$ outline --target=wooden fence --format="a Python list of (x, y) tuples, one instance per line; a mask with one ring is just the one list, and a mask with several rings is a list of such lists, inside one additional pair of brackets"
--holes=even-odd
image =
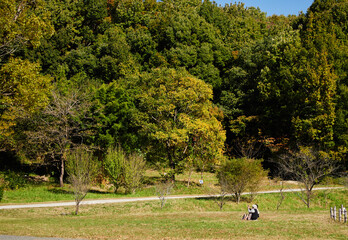
[[(347, 223), (347, 210), (342, 204), (341, 206), (338, 210), (337, 212), (336, 206), (332, 207), (330, 207), (330, 215), (331, 219), (333, 219), (335, 221), (339, 220), (338, 221), (340, 222)], [(338, 216), (337, 218), (337, 214), (338, 212)]]

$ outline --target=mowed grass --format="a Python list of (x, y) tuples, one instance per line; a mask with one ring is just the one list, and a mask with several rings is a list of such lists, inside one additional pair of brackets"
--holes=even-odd
[(221, 212), (213, 199), (194, 199), (168, 200), (166, 206), (161, 210), (159, 201), (140, 202), (102, 205), (82, 205), (78, 216), (71, 215), (75, 207), (40, 208), (32, 209), (0, 210), (0, 234), (11, 235), (23, 235), (41, 237), (54, 237), (96, 239), (348, 239), (348, 224), (333, 222), (329, 217), (329, 207), (334, 205), (338, 206), (341, 204), (348, 205), (348, 189), (339, 190), (321, 191), (316, 192), (311, 208), (307, 209), (294, 193), (287, 193), (285, 198), (279, 210), (275, 209), (280, 199), (280, 194), (267, 194), (257, 195), (253, 202), (258, 203), (260, 209), (261, 217), (259, 221), (241, 221), (241, 217), (250, 203), (245, 195), (239, 205), (229, 198)]

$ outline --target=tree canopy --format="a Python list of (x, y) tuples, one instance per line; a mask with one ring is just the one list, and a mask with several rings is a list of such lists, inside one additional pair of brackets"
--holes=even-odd
[[(108, 147), (120, 145), (126, 153), (140, 152), (148, 163), (159, 164), (170, 169), (172, 176), (183, 170), (186, 163), (194, 158), (201, 161), (203, 165), (219, 163), (225, 154), (235, 159), (238, 146), (254, 143), (255, 148), (260, 150), (259, 157), (264, 159), (264, 164), (271, 164), (268, 160), (299, 144), (306, 146), (315, 146), (328, 152), (331, 157), (341, 161), (341, 169), (346, 169), (348, 145), (348, 51), (347, 24), (348, 2), (344, 0), (315, 0), (306, 13), (288, 16), (268, 16), (258, 8), (246, 7), (242, 2), (220, 6), (213, 1), (185, 0), (142, 1), (118, 0), (19, 0), (13, 1), (5, 0), (0, 3), (0, 75), (0, 141), (15, 148), (1, 146), (2, 153), (31, 158), (26, 148), (20, 148), (16, 141), (42, 128), (35, 118), (41, 114), (53, 127), (56, 118), (46, 116), (56, 101), (65, 99), (69, 92), (83, 92), (83, 116), (68, 113), (69, 125), (79, 126), (72, 129), (64, 150), (82, 142), (95, 150), (99, 160), (105, 158)], [(69, 109), (75, 111), (82, 104), (81, 100)], [(46, 149), (52, 148), (53, 143), (49, 143)], [(57, 160), (64, 160), (64, 153)]]

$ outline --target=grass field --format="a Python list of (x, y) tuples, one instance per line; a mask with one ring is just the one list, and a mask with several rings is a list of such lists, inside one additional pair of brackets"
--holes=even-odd
[[(36, 202), (66, 201), (70, 201), (74, 200), (73, 192), (69, 184), (66, 184), (62, 189), (57, 183), (47, 182), (34, 183), (32, 182), (25, 187), (14, 190), (6, 190), (0, 205), (7, 204), (29, 203)], [(207, 194), (216, 194), (218, 191), (217, 180), (215, 174), (211, 173), (204, 173), (204, 184), (200, 186), (199, 181), (201, 177), (200, 173), (194, 172), (191, 177), (190, 187), (187, 188), (188, 174), (182, 174), (177, 176), (177, 181), (171, 193), (172, 195)], [(109, 186), (94, 186), (90, 192), (87, 195), (85, 199), (101, 199), (127, 197), (138, 197), (155, 196), (156, 194), (155, 185), (158, 180), (159, 176), (158, 172), (149, 170), (146, 174), (144, 187), (138, 190), (134, 193), (125, 195), (122, 190), (118, 193), (114, 193), (112, 188)], [(272, 180), (265, 179), (261, 185), (259, 190), (279, 190), (280, 186), (280, 183)], [(284, 188), (298, 188), (297, 183), (289, 181), (285, 183)], [(338, 186), (331, 184), (319, 185), (322, 186)]]
[[(243, 196), (241, 204), (236, 204), (232, 198), (228, 198), (222, 212), (213, 198), (202, 199), (168, 200), (164, 208), (160, 209), (160, 202), (156, 201), (98, 205), (82, 205), (78, 216), (73, 215), (74, 207), (39, 208), (29, 209), (0, 210), (0, 235), (23, 235), (41, 237), (53, 237), (95, 239), (344, 239), (348, 239), (348, 224), (333, 222), (329, 217), (329, 206), (348, 206), (348, 191), (346, 188), (341, 190), (316, 191), (310, 210), (305, 206), (294, 193), (286, 193), (284, 200), (278, 211), (277, 206), (280, 200), (280, 194), (263, 194), (257, 195), (253, 202), (259, 205), (261, 216), (259, 221), (241, 221), (241, 216), (245, 212), (250, 200), (248, 196)], [(6, 190), (1, 205), (21, 203), (58, 201), (75, 199), (68, 184), (63, 189), (50, 182), (30, 184), (26, 187), (15, 190)], [(205, 173), (203, 186), (199, 184), (200, 173), (193, 173), (191, 186), (187, 187), (188, 175), (178, 175), (176, 184), (171, 195), (190, 194), (208, 194), (218, 190), (216, 176), (210, 173)], [(86, 199), (154, 196), (157, 173), (149, 170), (146, 177), (147, 186), (133, 194), (127, 195), (121, 193), (116, 194), (107, 186), (95, 186), (92, 192), (88, 193)], [(260, 190), (271, 190), (280, 188), (280, 183), (265, 179)], [(297, 183), (287, 181), (284, 188), (298, 188)]]
[(7, 235), (26, 235), (30, 236), (99, 239), (343, 239), (348, 239), (348, 224), (333, 222), (329, 217), (329, 207), (334, 205), (338, 206), (342, 204), (347, 205), (348, 201), (348, 189), (316, 192), (311, 209), (307, 209), (294, 193), (287, 193), (285, 198), (279, 210), (275, 210), (280, 198), (279, 194), (266, 194), (258, 195), (254, 201), (258, 203), (260, 209), (261, 217), (259, 221), (240, 221), (241, 215), (246, 211), (248, 197), (244, 197), (241, 203), (237, 204), (229, 198), (221, 212), (213, 199), (202, 199), (168, 200), (166, 206), (161, 210), (159, 201), (143, 202), (103, 205), (82, 205), (78, 216), (71, 215), (75, 207), (40, 208), (34, 209), (0, 210), (0, 234)]

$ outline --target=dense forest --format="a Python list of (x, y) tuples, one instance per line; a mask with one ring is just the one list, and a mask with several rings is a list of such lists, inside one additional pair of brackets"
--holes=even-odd
[(270, 174), (276, 174), (274, 163), (280, 155), (302, 146), (315, 148), (325, 152), (337, 162), (341, 171), (347, 170), (348, 131), (348, 0), (315, 0), (306, 13), (289, 16), (268, 16), (258, 8), (246, 7), (241, 3), (220, 6), (209, 0), (102, 0), (0, 0), (0, 150), (1, 170), (34, 166), (45, 173), (53, 173), (63, 182), (65, 164), (69, 150), (82, 145), (87, 146), (102, 163), (110, 147), (119, 146), (127, 153), (137, 153), (143, 156), (147, 165), (156, 168), (170, 168), (173, 175), (192, 167), (209, 171), (225, 158), (243, 157), (264, 159), (264, 167), (272, 169)]

